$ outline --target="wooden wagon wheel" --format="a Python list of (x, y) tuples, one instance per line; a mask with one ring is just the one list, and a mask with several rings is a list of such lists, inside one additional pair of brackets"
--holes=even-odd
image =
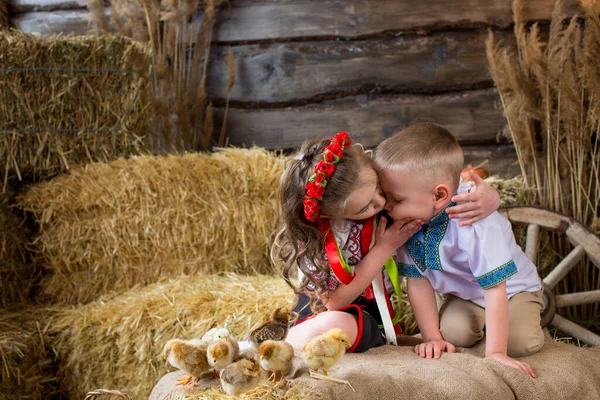
[(546, 209), (531, 207), (518, 207), (503, 208), (500, 213), (514, 223), (521, 223), (528, 224), (525, 253), (533, 263), (535, 263), (538, 249), (540, 228), (546, 228), (566, 235), (570, 243), (576, 247), (543, 279), (544, 293), (544, 308), (542, 312), (542, 326), (548, 324), (590, 345), (600, 346), (600, 336), (557, 314), (556, 310), (564, 307), (594, 303), (600, 303), (600, 290), (554, 295), (553, 290), (559, 281), (565, 277), (570, 270), (574, 268), (586, 253), (590, 260), (596, 267), (600, 268), (600, 238), (583, 225), (572, 218)]

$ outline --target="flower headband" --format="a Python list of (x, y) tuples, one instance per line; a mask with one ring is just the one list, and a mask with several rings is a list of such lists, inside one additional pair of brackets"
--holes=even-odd
[(352, 141), (346, 132), (338, 132), (335, 137), (330, 139), (330, 143), (325, 149), (323, 153), (323, 159), (316, 164), (314, 171), (305, 187), (306, 189), (306, 194), (303, 201), (305, 218), (312, 222), (316, 222), (320, 216), (320, 207), (319, 203), (322, 199), (328, 180), (334, 172), (337, 164), (342, 157), (344, 148), (352, 144)]

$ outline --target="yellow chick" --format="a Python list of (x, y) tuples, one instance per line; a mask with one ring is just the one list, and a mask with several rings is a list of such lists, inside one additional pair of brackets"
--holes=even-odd
[(203, 335), (202, 340), (208, 343), (210, 343), (217, 340), (225, 339), (231, 336), (231, 334), (227, 328), (221, 327), (216, 327), (214, 328), (213, 328), (208, 331)]
[(284, 341), (277, 341), (267, 340), (262, 343), (259, 348), (260, 366), (266, 371), (273, 373), (273, 382), (275, 383), (277, 379), (277, 373), (281, 372), (281, 379), (282, 381), (291, 367), (294, 354), (294, 349), (290, 344)]
[(207, 354), (208, 362), (211, 368), (216, 372), (221, 370), (236, 360), (239, 352), (239, 347), (237, 341), (232, 337), (226, 337), (228, 338), (214, 341), (208, 345)]
[(208, 346), (204, 341), (197, 339), (188, 340), (172, 339), (167, 342), (164, 347), (163, 352), (164, 359), (168, 361), (171, 365), (184, 371), (190, 375), (179, 380), (177, 384), (181, 385), (190, 383), (195, 384), (199, 381), (201, 375), (209, 370), (209, 364), (207, 358), (207, 350)]
[(347, 348), (352, 347), (347, 334), (342, 330), (338, 328), (334, 328), (320, 335), (313, 338), (304, 345), (302, 355), (308, 366), (313, 370), (317, 371), (322, 368), (324, 375), (327, 375), (327, 370), (330, 369), (345, 352)]
[(287, 335), (289, 322), (291, 317), (291, 314), (289, 310), (282, 308), (277, 308), (273, 313), (271, 319), (251, 332), (249, 338), (252, 343), (257, 346), (267, 340), (280, 341), (285, 339)]
[(238, 396), (253, 389), (261, 383), (260, 368), (256, 360), (252, 358), (243, 358), (225, 367), (220, 373), (220, 378), (223, 391), (230, 396)]

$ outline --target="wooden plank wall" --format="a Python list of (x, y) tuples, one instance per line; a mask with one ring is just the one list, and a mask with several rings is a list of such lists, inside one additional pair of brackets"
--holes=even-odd
[[(218, 13), (208, 87), (216, 106), (217, 122), (223, 111), (227, 78), (225, 56), (230, 45), (235, 55), (238, 73), (232, 94), (227, 124), (231, 144), (240, 146), (257, 145), (269, 148), (294, 148), (307, 138), (326, 136), (343, 129), (368, 148), (374, 146), (397, 130), (417, 122), (434, 121), (447, 126), (463, 144), (468, 160), (476, 163), (491, 156), (491, 170), (508, 176), (519, 172), (511, 146), (499, 135), (505, 124), (487, 67), (485, 40), (489, 31), (507, 43), (513, 42), (511, 0), (345, 0), (231, 0)], [(83, 34), (89, 30), (85, 0), (12, 0), (11, 23), (15, 28), (40, 34), (67, 33)], [(526, 19), (544, 24), (552, 15), (554, 0), (524, 0)], [(569, 14), (577, 12), (576, 0), (569, 0), (566, 7)]]

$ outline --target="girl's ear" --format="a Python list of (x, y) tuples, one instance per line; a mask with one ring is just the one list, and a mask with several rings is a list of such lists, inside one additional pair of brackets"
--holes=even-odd
[(446, 184), (438, 184), (434, 189), (434, 202), (436, 205), (441, 204), (445, 205), (450, 199), (452, 196), (450, 187)]

